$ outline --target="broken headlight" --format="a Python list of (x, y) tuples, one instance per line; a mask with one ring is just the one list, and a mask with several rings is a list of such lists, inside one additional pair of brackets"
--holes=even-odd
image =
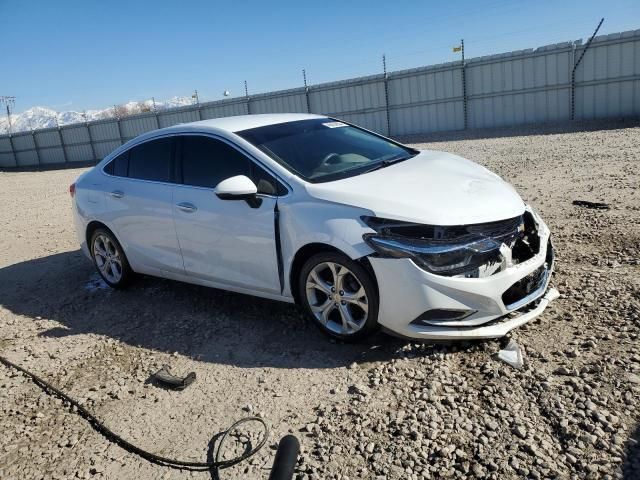
[(461, 275), (470, 276), (478, 276), (478, 271), (490, 269), (495, 272), (503, 260), (501, 250), (504, 244), (511, 246), (521, 233), (522, 217), (479, 225), (453, 226), (436, 226), (408, 223), (374, 217), (362, 217), (363, 221), (376, 232), (363, 235), (365, 242), (381, 256), (389, 258), (409, 258), (422, 268), (432, 273), (447, 276)]

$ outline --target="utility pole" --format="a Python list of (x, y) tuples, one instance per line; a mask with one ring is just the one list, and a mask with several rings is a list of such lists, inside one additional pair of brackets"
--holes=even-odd
[(6, 107), (6, 109), (8, 124), (9, 133), (11, 134), (12, 132), (11, 115), (11, 109), (12, 111), (14, 104), (15, 106), (15, 96), (0, 96), (0, 104), (4, 104)]

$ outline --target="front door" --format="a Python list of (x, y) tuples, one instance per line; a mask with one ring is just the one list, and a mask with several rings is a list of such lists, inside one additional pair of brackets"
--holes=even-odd
[(280, 293), (280, 288), (275, 237), (274, 212), (277, 200), (276, 195), (260, 195), (261, 202), (260, 206), (251, 206), (244, 200), (222, 200), (215, 195), (214, 188), (221, 180), (238, 175), (245, 175), (252, 179), (254, 162), (237, 149), (221, 140), (210, 137), (197, 135), (185, 135), (180, 138), (178, 149), (181, 160), (181, 182), (173, 188), (173, 213), (177, 235), (187, 275), (222, 284), (272, 293)]

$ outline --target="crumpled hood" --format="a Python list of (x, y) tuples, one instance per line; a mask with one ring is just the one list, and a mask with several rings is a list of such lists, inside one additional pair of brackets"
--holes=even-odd
[(419, 155), (391, 166), (353, 177), (331, 182), (307, 185), (307, 192), (316, 198), (371, 210), (378, 217), (435, 225), (457, 225), (481, 223), (516, 217), (524, 212), (524, 203), (513, 187), (485, 168), (471, 161), (449, 153), (434, 151), (422, 151)]

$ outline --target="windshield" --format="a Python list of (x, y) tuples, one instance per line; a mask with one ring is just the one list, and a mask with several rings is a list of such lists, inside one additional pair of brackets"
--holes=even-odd
[(291, 171), (309, 182), (324, 182), (352, 176), (399, 161), (412, 157), (418, 152), (348, 124), (328, 118), (321, 118), (270, 125), (241, 131), (236, 133)]

